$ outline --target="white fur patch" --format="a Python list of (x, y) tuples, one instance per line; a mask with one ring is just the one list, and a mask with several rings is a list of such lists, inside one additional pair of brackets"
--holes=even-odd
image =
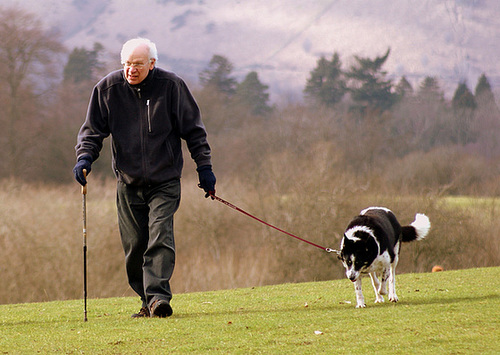
[(351, 280), (356, 280), (359, 278), (360, 274), (359, 272), (355, 270), (355, 258), (352, 254), (350, 257), (351, 266), (347, 266), (347, 263), (344, 263), (344, 265), (346, 269), (346, 277)]
[(384, 210), (386, 212), (393, 212), (389, 209), (384, 207), (369, 207), (365, 209), (360, 212), (360, 215), (364, 215), (370, 210)]
[(366, 226), (354, 226), (345, 232), (345, 237), (350, 240), (354, 241), (358, 241), (361, 240), (361, 239), (355, 236), (355, 233), (359, 231), (364, 232), (368, 234), (373, 237), (374, 237), (374, 231), (370, 228)]
[(425, 214), (417, 213), (415, 217), (415, 219), (410, 225), (414, 227), (417, 235), (416, 241), (424, 239), (427, 235), (431, 227), (431, 224), (429, 219)]
[(387, 250), (380, 254), (380, 253), (368, 268), (365, 272), (365, 273), (374, 272), (382, 272), (386, 269), (388, 269), (391, 263), (390, 260), (390, 256)]

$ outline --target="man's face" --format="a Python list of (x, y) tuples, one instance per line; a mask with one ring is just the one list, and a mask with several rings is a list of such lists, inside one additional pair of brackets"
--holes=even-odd
[(149, 59), (149, 48), (145, 45), (139, 45), (131, 51), (129, 55), (125, 59), (123, 64), (125, 77), (129, 84), (136, 85), (140, 83), (148, 76), (149, 70), (153, 69), (155, 63), (155, 59)]

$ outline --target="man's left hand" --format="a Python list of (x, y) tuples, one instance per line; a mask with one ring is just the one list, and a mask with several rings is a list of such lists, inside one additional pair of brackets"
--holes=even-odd
[(198, 186), (203, 189), (206, 193), (205, 198), (207, 198), (212, 195), (215, 195), (215, 190), (216, 178), (213, 172), (212, 171), (212, 166), (210, 165), (205, 165), (197, 168), (197, 170), (199, 177), (199, 184)]

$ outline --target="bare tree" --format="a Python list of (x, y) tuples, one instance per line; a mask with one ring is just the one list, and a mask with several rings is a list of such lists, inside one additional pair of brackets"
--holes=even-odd
[(4, 108), (0, 114), (0, 121), (5, 128), (0, 134), (0, 142), (4, 148), (1, 153), (1, 174), (5, 176), (15, 176), (21, 173), (37, 150), (35, 140), (41, 116), (41, 103), (47, 101), (43, 94), (57, 74), (57, 65), (60, 61), (58, 55), (63, 52), (63, 47), (55, 33), (45, 29), (40, 21), (34, 15), (16, 7), (10, 8), (0, 8), (0, 64), (0, 76), (5, 79), (0, 91), (0, 102)]

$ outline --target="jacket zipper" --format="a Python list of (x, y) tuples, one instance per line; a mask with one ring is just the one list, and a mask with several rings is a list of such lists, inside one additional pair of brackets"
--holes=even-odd
[[(151, 128), (146, 128), (142, 122), (144, 115), (141, 118), (141, 142), (142, 156), (143, 178), (146, 185), (150, 183), (148, 178), (149, 172), (149, 166), (147, 157), (148, 155), (147, 143), (148, 137), (148, 133), (145, 132)], [(144, 112), (144, 108), (141, 108), (141, 114), (143, 115), (145, 114), (148, 121), (148, 127), (149, 125), (149, 100), (146, 100), (146, 104), (147, 112)]]
[(150, 110), (150, 101), (149, 98), (146, 102), (147, 108), (147, 113), (148, 129), (149, 133), (153, 132), (152, 131), (151, 125)]
[[(148, 174), (149, 166), (145, 157), (147, 156), (147, 146), (146, 142), (147, 136), (146, 134), (142, 134), (142, 138), (141, 139), (142, 141), (141, 146), (142, 144), (143, 159), (142, 163), (143, 167), (143, 177), (146, 184), (149, 184)], [(149, 105), (150, 107), (150, 101), (148, 98), (146, 101), (147, 111), (146, 113), (147, 115), (148, 130), (150, 134), (151, 133), (151, 129), (150, 110)], [(138, 97), (141, 101), (142, 100), (141, 89), (142, 88), (137, 88), (137, 91)]]

